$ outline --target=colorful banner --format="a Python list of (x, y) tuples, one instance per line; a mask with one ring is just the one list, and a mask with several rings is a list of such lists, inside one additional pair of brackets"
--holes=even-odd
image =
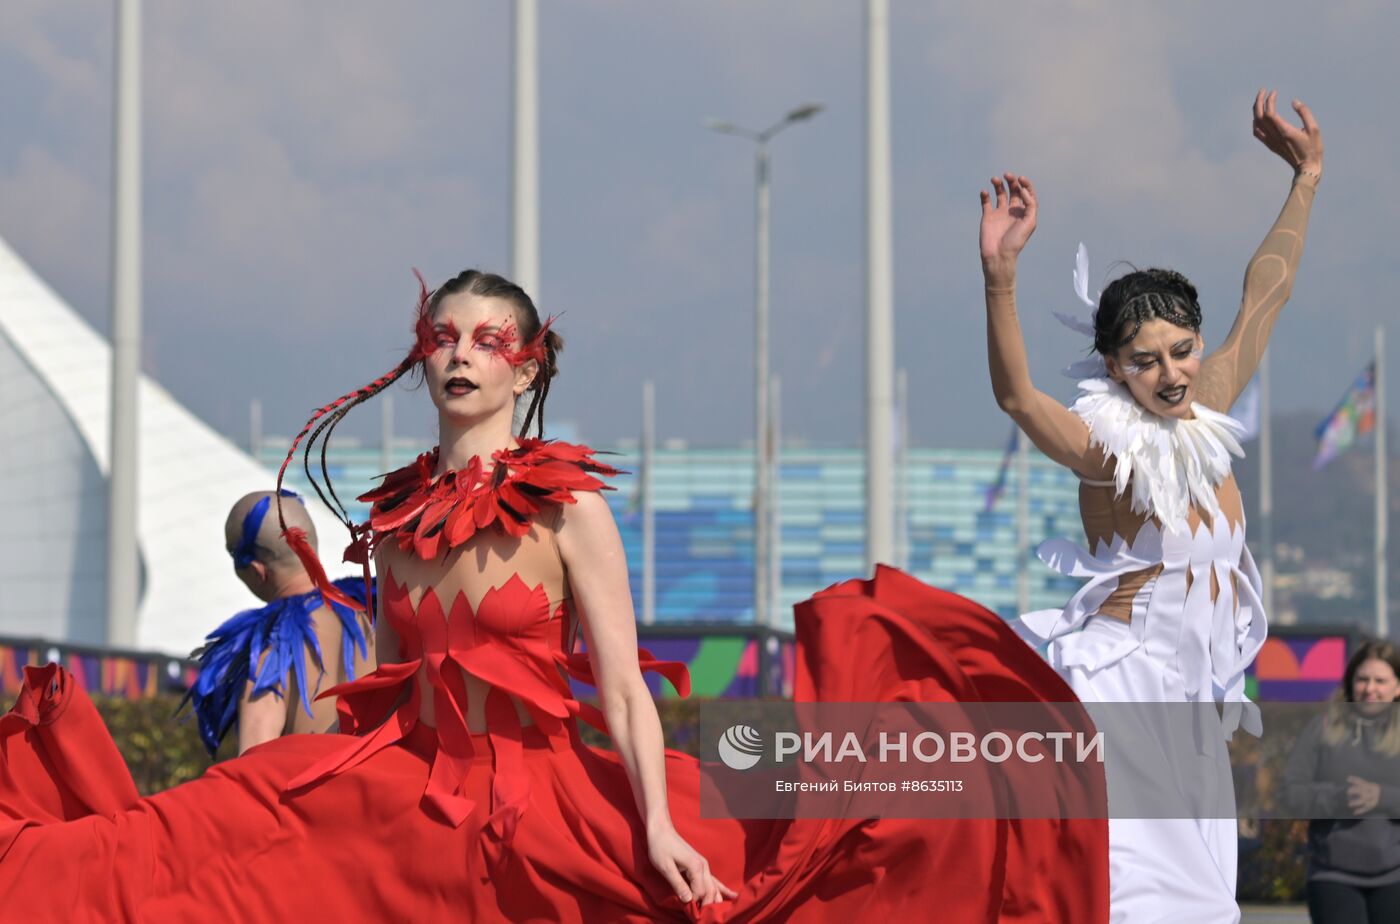
[[(701, 628), (678, 632), (669, 627), (664, 634), (649, 635), (646, 627), (639, 627), (639, 645), (661, 660), (683, 662), (690, 672), (691, 696), (695, 698), (752, 698), (762, 696), (791, 697), (796, 669), (796, 651), (793, 637), (776, 633), (737, 633), (730, 627)], [(644, 675), (653, 695), (663, 698), (673, 698), (678, 695), (668, 682), (654, 673)], [(595, 695), (591, 686), (574, 683), (575, 694), (589, 697)]]
[(1340, 688), (1350, 650), (1351, 638), (1346, 632), (1320, 630), (1312, 633), (1299, 626), (1272, 630), (1247, 674), (1246, 693), (1254, 700), (1276, 702), (1316, 702), (1326, 700)]
[[(721, 626), (693, 628), (670, 627), (654, 633), (640, 626), (640, 645), (661, 659), (684, 662), (690, 670), (693, 697), (745, 698), (763, 696), (791, 697), (795, 672), (795, 645), (791, 636), (785, 633), (744, 631)], [(57, 660), (71, 673), (79, 687), (89, 693), (141, 700), (165, 692), (183, 693), (198, 677), (194, 663), (157, 654), (102, 651), (41, 642), (0, 639), (0, 689), (7, 698), (16, 695), (23, 681), (23, 667)], [(654, 696), (675, 697), (677, 693), (662, 678), (646, 676)]]
[(196, 675), (185, 661), (154, 653), (104, 652), (43, 642), (0, 639), (0, 690), (7, 698), (16, 695), (22, 684), (24, 666), (39, 666), (55, 659), (67, 669), (81, 689), (88, 693), (130, 699), (150, 698), (162, 692), (183, 692)]
[[(685, 662), (690, 671), (693, 697), (739, 699), (763, 696), (792, 697), (796, 669), (794, 640), (790, 634), (742, 632), (730, 627), (700, 627), (652, 633), (641, 626), (639, 644), (661, 659)], [(184, 692), (198, 675), (193, 663), (158, 654), (104, 653), (90, 649), (74, 649), (42, 642), (0, 639), (0, 692), (12, 698), (21, 687), (24, 666), (45, 664), (55, 655), (88, 693), (135, 699), (151, 697), (163, 692)], [(1266, 642), (1248, 673), (1247, 692), (1253, 698), (1269, 701), (1321, 701), (1338, 689), (1353, 639), (1344, 631), (1321, 628), (1311, 632), (1298, 627), (1281, 627)], [(646, 675), (653, 695), (672, 699), (677, 693), (659, 676)], [(578, 693), (592, 696), (592, 689), (576, 684)]]

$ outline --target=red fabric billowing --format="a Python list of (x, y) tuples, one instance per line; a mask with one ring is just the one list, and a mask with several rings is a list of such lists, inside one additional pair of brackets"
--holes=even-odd
[[(840, 583), (796, 606), (800, 641), (794, 697), (800, 701), (849, 701), (1074, 703), (1078, 700), (1063, 679), (1002, 620), (968, 598), (927, 585), (896, 569), (878, 566), (874, 579)], [(1107, 820), (1101, 817), (1063, 820), (1014, 819), (1006, 823), (1006, 848), (997, 863), (1004, 866), (1004, 896), (997, 919), (1002, 922), (1083, 921), (1108, 920)], [(1107, 809), (1101, 773), (1089, 791), (1066, 794), (1064, 803), (1079, 806), (1092, 802), (1101, 816)]]
[(25, 682), (12, 709), (0, 718), (0, 859), (23, 829), (32, 825), (64, 821), (91, 815), (110, 815), (134, 806), (139, 799), (133, 780), (92, 703), (82, 694), (73, 677), (53, 662), (45, 667), (24, 667)]
[[(7, 755), (0, 804), (9, 814), (0, 881), (7, 916), (32, 920), (210, 920), (733, 921), (1107, 921), (1107, 839), (1104, 821), (1049, 824), (987, 820), (856, 820), (726, 821), (699, 818), (699, 763), (674, 751), (665, 754), (669, 806), (677, 828), (740, 897), (707, 909), (682, 906), (647, 860), (645, 836), (626, 773), (616, 755), (582, 745), (571, 717), (579, 712), (554, 664), (586, 677), (588, 665), (557, 642), (560, 619), (516, 578), (475, 609), (455, 600), (445, 616), (430, 593), (413, 613), (401, 589), (386, 581), (384, 609), (400, 631), (409, 663), (388, 666), (343, 688), (342, 719), (358, 736), (288, 736), (257, 747), (194, 781), (143, 800), (103, 792), (102, 771), (114, 770), (110, 741), (78, 692), (31, 674), (20, 704), (0, 724)], [(1060, 680), (987, 610), (882, 567), (873, 580), (840, 584), (798, 606), (798, 697), (806, 701), (1072, 701)], [(492, 675), (485, 734), (465, 730), (453, 663)], [(417, 723), (418, 670), (431, 678), (439, 729)], [(537, 724), (521, 728), (504, 689), (522, 698)], [(46, 806), (32, 818), (14, 817), (25, 793)], [(411, 702), (374, 728), (407, 684)], [(50, 790), (68, 793), (65, 811), (55, 812)]]

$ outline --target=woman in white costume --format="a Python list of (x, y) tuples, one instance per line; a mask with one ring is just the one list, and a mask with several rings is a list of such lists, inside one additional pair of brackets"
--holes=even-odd
[[(1242, 305), (1225, 343), (1204, 359), (1197, 291), (1181, 274), (1166, 270), (1137, 270), (1111, 282), (1097, 302), (1091, 329), (1099, 369), (1080, 383), (1079, 398), (1067, 409), (1032, 385), (1015, 306), (1016, 260), (1037, 225), (1037, 198), (1030, 180), (1012, 173), (992, 180), (994, 196), (983, 190), (980, 246), (985, 282), (990, 375), (998, 404), (1046, 456), (1074, 470), (1081, 480), (1080, 503), (1088, 550), (1058, 539), (1041, 546), (1040, 555), (1053, 569), (1086, 581), (1063, 609), (1028, 614), (1021, 619), (1022, 634), (1040, 646), (1085, 703), (1225, 703), (1225, 727), (1209, 741), (1161, 737), (1154, 753), (1136, 755), (1143, 766), (1166, 762), (1180, 780), (1197, 771), (1193, 761), (1218, 759), (1233, 725), (1260, 731), (1244, 693), (1244, 672), (1266, 637), (1259, 577), (1244, 542), (1244, 515), (1230, 459), (1241, 454), (1241, 427), (1226, 414), (1252, 378), (1291, 289), (1322, 164), (1321, 132), (1307, 107), (1295, 100), (1301, 130), (1276, 114), (1276, 94), (1260, 90), (1253, 104), (1253, 134), (1292, 168), (1293, 178), (1282, 212), (1246, 268)], [(1237, 849), (1235, 819), (1208, 810), (1192, 817), (1110, 819), (1110, 908), (1113, 922), (1238, 922), (1234, 896)], [(1081, 259), (1077, 283), (1087, 302), (1086, 270)], [(1115, 768), (1109, 764), (1110, 799), (1115, 795)], [(1223, 804), (1234, 805), (1226, 776)]]

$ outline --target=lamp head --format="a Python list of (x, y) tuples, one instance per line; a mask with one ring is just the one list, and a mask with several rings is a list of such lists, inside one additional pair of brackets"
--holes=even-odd
[(817, 103), (810, 103), (799, 107), (788, 113), (786, 120), (790, 122), (795, 122), (809, 119), (824, 110), (824, 105)]

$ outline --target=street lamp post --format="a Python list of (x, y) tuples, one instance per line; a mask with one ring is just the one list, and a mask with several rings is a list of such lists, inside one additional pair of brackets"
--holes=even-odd
[(867, 0), (866, 155), (866, 179), (867, 295), (866, 340), (867, 407), (866, 416), (866, 567), (871, 574), (878, 563), (892, 561), (894, 546), (893, 370), (894, 362), (892, 241), (893, 237), (890, 140), (889, 0)]
[(753, 502), (754, 534), (754, 617), (757, 626), (772, 625), (769, 594), (771, 560), (770, 484), (772, 449), (769, 422), (770, 401), (769, 386), (769, 211), (770, 187), (768, 141), (790, 125), (812, 118), (824, 108), (821, 104), (807, 104), (794, 109), (764, 131), (755, 131), (715, 119), (707, 120), (705, 124), (710, 130), (746, 138), (756, 143), (755, 160), (756, 191), (755, 278), (755, 457)]
[(537, 0), (514, 0), (513, 104), (512, 109), (513, 141), (511, 165), (512, 183), (511, 206), (511, 272), (513, 281), (527, 292), (537, 304), (541, 304), (540, 283), (538, 100), (538, 17)]
[(117, 6), (114, 96), (114, 158), (112, 232), (112, 343), (106, 585), (107, 607), (106, 644), (119, 647), (134, 647), (138, 642), (137, 615), (140, 598), (140, 570), (137, 538), (139, 485), (139, 392), (141, 341), (142, 266), (141, 249), (141, 0), (122, 0)]

